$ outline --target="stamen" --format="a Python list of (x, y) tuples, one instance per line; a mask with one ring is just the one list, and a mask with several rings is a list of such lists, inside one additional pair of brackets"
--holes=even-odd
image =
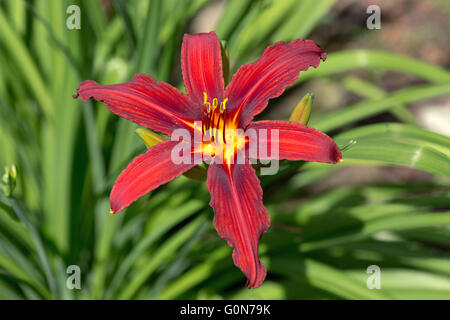
[(208, 102), (208, 98), (206, 93), (204, 92), (203, 91), (204, 97), (204, 106), (206, 106), (206, 109), (208, 113), (211, 111), (211, 103)]
[(207, 119), (206, 126), (206, 130), (209, 130), (213, 114), (214, 113), (209, 113)]
[(221, 117), (221, 114), (219, 114), (217, 118), (217, 123), (215, 125), (216, 132), (214, 136), (217, 137), (219, 136), (219, 129)]
[(223, 138), (223, 142), (226, 143), (226, 139), (225, 136), (226, 138), (225, 132), (226, 128), (225, 127), (225, 115), (222, 116), (224, 116), (223, 121), (223, 128), (222, 132)]
[(224, 113), (224, 112), (226, 109), (226, 103), (228, 100), (228, 98), (225, 98), (220, 105), (220, 113)]
[(226, 105), (228, 98), (219, 103), (218, 98), (213, 98), (211, 103), (208, 99), (206, 92), (203, 92), (204, 100), (204, 107), (202, 115), (202, 123), (203, 121), (202, 130), (202, 134), (208, 133), (210, 141), (218, 141), (219, 135), (220, 135), (219, 131), (222, 130), (222, 142), (225, 142), (225, 136), (226, 138), (225, 129), (226, 123), (225, 116)]
[(215, 114), (213, 111), (211, 114), (209, 125), (208, 124), (209, 129), (209, 133), (212, 141), (216, 140), (214, 138), (214, 118)]

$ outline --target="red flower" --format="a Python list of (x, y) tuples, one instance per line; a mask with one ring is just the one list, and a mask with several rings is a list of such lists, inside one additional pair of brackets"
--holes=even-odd
[[(220, 44), (215, 32), (205, 34), (185, 35), (182, 46), (181, 63), (187, 96), (167, 83), (157, 81), (147, 75), (137, 73), (129, 83), (110, 85), (100, 85), (93, 81), (84, 81), (78, 88), (76, 97), (80, 96), (82, 100), (95, 99), (104, 102), (112, 112), (145, 127), (170, 136), (174, 129), (184, 128), (193, 135), (196, 129), (213, 137), (202, 141), (201, 148), (191, 147), (191, 157), (208, 152), (214, 153), (218, 144), (223, 146), (226, 140), (225, 129), (264, 129), (268, 131), (267, 137), (263, 136), (258, 139), (270, 146), (272, 129), (278, 131), (279, 159), (316, 161), (334, 163), (341, 160), (340, 150), (331, 138), (319, 131), (297, 123), (282, 121), (251, 121), (268, 105), (268, 100), (280, 96), (286, 87), (295, 82), (301, 70), (306, 70), (311, 66), (317, 67), (321, 59), (325, 61), (326, 55), (313, 41), (298, 39), (289, 43), (279, 42), (267, 48), (260, 59), (250, 64), (241, 66), (225, 89), (224, 85)], [(262, 190), (254, 170), (248, 160), (242, 164), (235, 164), (225, 160), (223, 164), (211, 163), (208, 169), (207, 186), (211, 195), (210, 204), (215, 213), (214, 224), (219, 234), (233, 249), (233, 260), (246, 276), (248, 288), (257, 288), (266, 277), (266, 268), (258, 259), (258, 241), (270, 226), (269, 216), (262, 200)], [(117, 179), (110, 196), (112, 212), (120, 211), (145, 194), (180, 175), (197, 164), (193, 162), (176, 164), (171, 159), (171, 150), (180, 142), (167, 140), (149, 149), (146, 153), (135, 158)], [(233, 148), (224, 149), (224, 157), (235, 157), (237, 151), (248, 148), (249, 142), (248, 138), (244, 144), (235, 144)], [(201, 130), (194, 126), (194, 121), (202, 121)]]

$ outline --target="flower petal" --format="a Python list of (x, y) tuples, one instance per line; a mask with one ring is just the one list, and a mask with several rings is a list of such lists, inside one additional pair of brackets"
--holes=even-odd
[(208, 170), (207, 185), (211, 195), (211, 200), (210, 204), (215, 213), (214, 222), (215, 227), (219, 235), (228, 242), (228, 245), (234, 248), (233, 253), (233, 260), (235, 265), (239, 267), (248, 279), (247, 284), (248, 288), (255, 288), (261, 285), (265, 278), (266, 274), (266, 267), (259, 261), (258, 254), (258, 242), (262, 235), (266, 232), (270, 225), (270, 219), (262, 200), (262, 190), (258, 179), (253, 168), (250, 164), (221, 165), (217, 164), (211, 164)]
[[(293, 160), (299, 160), (314, 161), (330, 163), (335, 163), (340, 161), (342, 157), (340, 150), (334, 141), (324, 133), (320, 131), (304, 125), (296, 123), (284, 121), (257, 121), (250, 124), (246, 130), (255, 130), (258, 138), (258, 148), (262, 145), (267, 147), (267, 152), (262, 152), (258, 149), (258, 155), (260, 159), (272, 159), (272, 151), (271, 149), (272, 143), (278, 144), (279, 152), (278, 160), (284, 159)], [(272, 130), (278, 130), (278, 139), (272, 140)], [(261, 129), (267, 129), (266, 134), (261, 134)]]
[(210, 100), (217, 98), (219, 102), (223, 99), (224, 84), (221, 53), (221, 49), (218, 37), (214, 32), (190, 35), (185, 33), (183, 40), (181, 58), (181, 63), (184, 82), (187, 94), (200, 106), (203, 106), (204, 97), (203, 94), (205, 92)]
[(196, 165), (192, 160), (190, 164), (175, 164), (171, 158), (171, 153), (174, 146), (180, 142), (176, 141), (166, 140), (149, 149), (147, 152), (136, 157), (120, 175), (116, 181), (111, 192), (110, 199), (111, 210), (115, 213), (121, 211), (142, 196), (161, 185), (170, 181)]
[(229, 98), (227, 108), (229, 113), (231, 113), (239, 119), (239, 126), (243, 128), (258, 114), (267, 106), (268, 100), (280, 96), (283, 92), (286, 86), (292, 85), (296, 81), (301, 70), (306, 70), (311, 66), (318, 67), (321, 58), (324, 62), (327, 56), (318, 45), (310, 40), (297, 39), (287, 44), (283, 42), (279, 42), (267, 48), (261, 57), (255, 62), (240, 67), (225, 90), (225, 97)]
[(201, 111), (192, 107), (193, 104), (189, 98), (177, 89), (166, 83), (162, 82), (158, 82), (150, 76), (143, 74), (136, 74), (130, 82), (112, 85), (100, 85), (94, 81), (88, 80), (81, 83), (74, 98), (80, 96), (83, 101), (90, 99), (95, 99), (104, 102), (109, 109), (114, 113), (147, 128), (170, 135), (174, 129), (182, 127), (191, 131), (195, 120), (201, 119)]

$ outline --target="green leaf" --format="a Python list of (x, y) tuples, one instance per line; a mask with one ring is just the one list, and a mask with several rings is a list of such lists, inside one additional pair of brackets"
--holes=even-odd
[(347, 131), (338, 135), (338, 139), (366, 138), (374, 137), (383, 138), (390, 138), (397, 139), (400, 141), (408, 141), (416, 144), (433, 148), (450, 157), (450, 139), (447, 137), (437, 133), (422, 129), (412, 125), (393, 123), (380, 123), (378, 124), (368, 125)]
[(329, 292), (346, 299), (389, 299), (390, 297), (381, 292), (374, 290), (369, 290), (366, 285), (366, 281), (356, 280), (339, 270), (315, 260), (309, 259), (304, 260), (297, 257), (292, 257), (278, 257), (271, 259), (269, 267), (275, 272), (279, 272), (293, 280), (304, 277), (304, 280), (316, 287)]
[[(357, 128), (336, 136), (335, 140), (343, 150), (343, 163), (352, 164), (362, 164), (401, 165), (419, 169), (433, 173), (450, 177), (450, 143), (447, 137), (412, 126), (400, 124), (388, 123), (383, 123)], [(348, 144), (348, 148), (344, 147)]]
[[(295, 8), (296, 0), (286, 0), (282, 1), (271, 2), (268, 6), (261, 10), (261, 12), (253, 17), (240, 32), (236, 39), (230, 45), (230, 51), (232, 58), (235, 56), (239, 59), (248, 54), (249, 50), (265, 39), (273, 30), (277, 28), (280, 23), (289, 12)], [(258, 10), (260, 8), (254, 8), (254, 10)]]
[(36, 65), (33, 60), (30, 52), (10, 24), (8, 18), (4, 15), (3, 10), (0, 9), (0, 34), (2, 34), (0, 41), (2, 44), (8, 51), (17, 69), (26, 80), (33, 93), (43, 109), (50, 118), (53, 116), (53, 104), (46, 87), (45, 88), (45, 83)]
[(338, 228), (332, 232), (324, 233), (322, 230), (322, 236), (314, 235), (315, 239), (320, 238), (320, 240), (306, 241), (301, 244), (300, 249), (304, 252), (352, 242), (358, 242), (378, 232), (385, 231), (403, 231), (428, 227), (436, 227), (450, 224), (450, 212), (442, 212), (438, 213), (407, 213), (387, 215), (365, 221), (361, 220), (357, 221), (353, 221), (352, 225), (344, 224), (340, 231)]
[(305, 0), (298, 2), (297, 7), (293, 10), (288, 19), (278, 27), (271, 37), (271, 42), (281, 41), (279, 40), (290, 41), (299, 38), (305, 38), (324, 17), (330, 10), (336, 1), (334, 0), (324, 0), (320, 1), (312, 0)]
[[(448, 299), (450, 296), (450, 281), (448, 277), (440, 276), (424, 272), (405, 269), (386, 269), (381, 266), (381, 276), (380, 280), (381, 284), (381, 289), (378, 291), (383, 291), (397, 299)], [(352, 271), (348, 274), (357, 281), (364, 281), (367, 279), (368, 275), (359, 271)]]
[(129, 253), (125, 259), (121, 263), (117, 271), (112, 279), (111, 283), (107, 292), (107, 298), (112, 298), (117, 291), (119, 287), (123, 282), (125, 276), (137, 259), (144, 254), (146, 250), (147, 250), (169, 230), (179, 223), (193, 214), (202, 207), (202, 203), (197, 201), (191, 201), (186, 203), (182, 210), (177, 210), (174, 212), (162, 212), (158, 215), (154, 216), (154, 221), (153, 223), (155, 227), (142, 238), (140, 240)]
[(134, 275), (129, 283), (123, 289), (118, 298), (121, 299), (131, 299), (137, 292), (147, 279), (151, 276), (158, 266), (159, 266), (173, 254), (194, 234), (205, 220), (206, 216), (200, 215), (186, 226), (187, 227), (181, 229), (163, 243), (153, 255), (145, 263), (143, 268), (140, 268), (136, 275)]
[(331, 131), (354, 122), (380, 113), (390, 109), (395, 105), (404, 104), (449, 94), (450, 94), (450, 84), (440, 84), (438, 85), (430, 85), (418, 86), (399, 90), (389, 94), (382, 98), (360, 102), (340, 109), (322, 116), (311, 119), (311, 126), (322, 131)]
[(333, 75), (339, 73), (356, 69), (366, 69), (395, 71), (413, 75), (425, 80), (435, 83), (446, 83), (450, 82), (450, 72), (444, 69), (434, 65), (415, 59), (406, 56), (382, 51), (370, 50), (348, 50), (335, 53), (329, 54), (325, 63), (321, 63), (320, 67), (316, 69), (311, 68), (306, 72), (302, 72), (298, 81), (299, 83), (313, 78)]
[(217, 25), (215, 30), (218, 35), (220, 39), (224, 40), (229, 39), (232, 33), (240, 22), (245, 14), (254, 3), (250, 0), (229, 0), (225, 9)]
[[(343, 84), (346, 89), (359, 95), (366, 98), (373, 99), (381, 98), (386, 95), (385, 91), (370, 83), (359, 78), (350, 76), (343, 80)], [(417, 125), (419, 124), (415, 116), (407, 109), (405, 105), (396, 105), (389, 111), (394, 115), (400, 120), (406, 123)]]

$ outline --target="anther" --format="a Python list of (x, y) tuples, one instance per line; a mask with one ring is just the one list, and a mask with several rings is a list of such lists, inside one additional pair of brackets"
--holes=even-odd
[(220, 107), (220, 113), (223, 113), (226, 109), (226, 104), (228, 100), (228, 98), (226, 98), (221, 102)]
[[(226, 104), (228, 100), (227, 98), (219, 103), (218, 98), (213, 98), (211, 103), (208, 100), (208, 96), (206, 92), (203, 92), (204, 100), (204, 110), (202, 115), (202, 119), (203, 125), (202, 132), (205, 134), (207, 131), (212, 141), (219, 139), (220, 130), (222, 130), (222, 138), (225, 143), (225, 123), (226, 125), (225, 116)], [(215, 110), (218, 109), (219, 113)]]
[(209, 113), (211, 110), (211, 103), (208, 102), (208, 98), (206, 92), (203, 92), (204, 98), (204, 104), (206, 107), (207, 112)]

